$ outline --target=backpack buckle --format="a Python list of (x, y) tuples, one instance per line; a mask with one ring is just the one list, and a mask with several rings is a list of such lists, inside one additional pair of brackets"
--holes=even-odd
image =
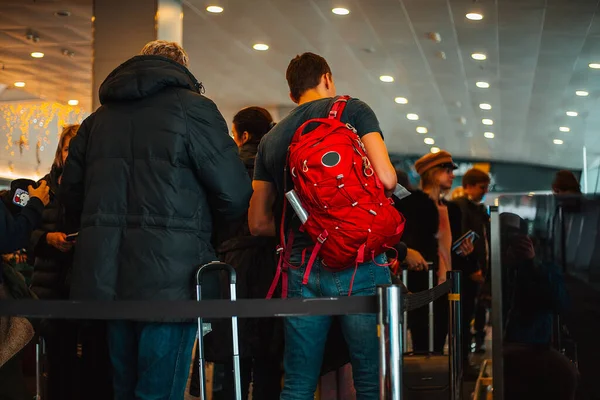
[(317, 240), (320, 244), (324, 244), (328, 236), (328, 235), (327, 231), (323, 231), (317, 238)]
[(280, 253), (284, 251), (284, 248), (281, 246), (277, 246), (276, 249), (276, 254), (282, 254)]

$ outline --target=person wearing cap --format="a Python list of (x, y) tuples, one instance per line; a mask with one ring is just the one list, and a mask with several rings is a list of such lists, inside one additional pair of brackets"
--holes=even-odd
[[(434, 268), (434, 285), (442, 283), (446, 280), (446, 272), (455, 269), (462, 270), (465, 265), (465, 260), (473, 251), (473, 245), (470, 240), (464, 241), (460, 248), (461, 256), (451, 252), (452, 242), (463, 235), (461, 224), (461, 212), (457, 206), (442, 199), (451, 190), (456, 167), (449, 152), (443, 150), (438, 153), (430, 153), (416, 161), (414, 168), (421, 178), (420, 190), (413, 191), (411, 196), (396, 202), (396, 207), (407, 218), (403, 240), (409, 248), (417, 252), (426, 263), (420, 268), (409, 268), (407, 287), (412, 293), (428, 289), (428, 268)], [(428, 311), (426, 306), (409, 313), (408, 324), (412, 336), (414, 352), (428, 352)], [(435, 322), (434, 327), (434, 352), (443, 352), (448, 326), (447, 301), (444, 297), (434, 303)], [(462, 271), (468, 274), (472, 271)]]

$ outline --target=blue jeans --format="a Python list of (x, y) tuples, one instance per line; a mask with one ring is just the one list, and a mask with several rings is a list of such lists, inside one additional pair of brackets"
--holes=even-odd
[(109, 321), (108, 326), (108, 337), (110, 358), (113, 366), (113, 372), (114, 400), (178, 400), (183, 399), (190, 369), (193, 346), (196, 338), (197, 325), (188, 323), (154, 323), (127, 321)]
[[(314, 316), (312, 317), (289, 317), (284, 319), (285, 337), (285, 349), (284, 358), (285, 380), (280, 400), (312, 400), (318, 383), (327, 335), (333, 318), (329, 316)], [(376, 314), (369, 315), (346, 315), (340, 317), (341, 327), (350, 352), (354, 382), (358, 400), (379, 400), (379, 353), (376, 320)], [(291, 255), (290, 264), (299, 266), (289, 268), (288, 298), (307, 298), (347, 296), (355, 268), (351, 268), (338, 272), (331, 272), (325, 269), (318, 258), (313, 266), (307, 285), (301, 285), (307, 263), (300, 265), (302, 257)], [(372, 262), (360, 264), (357, 270), (352, 291), (352, 296), (368, 296), (376, 294), (376, 285), (391, 284), (389, 268), (378, 266)], [(377, 264), (385, 263), (385, 255), (376, 257)]]

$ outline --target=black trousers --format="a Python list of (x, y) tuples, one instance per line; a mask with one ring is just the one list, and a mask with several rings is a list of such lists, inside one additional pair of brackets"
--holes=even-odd
[(462, 280), (461, 307), (462, 317), (462, 340), (463, 359), (468, 361), (468, 356), (470, 353), (470, 349), (472, 340), (471, 327), (471, 322), (475, 316), (475, 312), (477, 299), (479, 293), (480, 285), (463, 275)]
[[(426, 305), (408, 313), (408, 328), (410, 329), (413, 346), (413, 351), (421, 353), (429, 351), (429, 307)], [(446, 295), (434, 301), (434, 324), (433, 328), (434, 336), (434, 344), (433, 351), (442, 354), (448, 332), (448, 300)], [(428, 290), (428, 283), (429, 279), (427, 271), (408, 271), (408, 288), (412, 293)], [(434, 284), (437, 284), (437, 278), (434, 277)]]

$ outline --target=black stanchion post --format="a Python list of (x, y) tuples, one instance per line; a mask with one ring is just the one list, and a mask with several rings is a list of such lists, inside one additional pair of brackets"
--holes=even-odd
[(449, 303), (449, 317), (450, 335), (449, 346), (450, 368), (450, 383), (451, 395), (450, 400), (462, 400), (463, 363), (462, 334), (461, 299), (461, 275), (460, 271), (451, 271), (447, 273), (447, 278), (452, 284), (451, 290), (448, 295)]
[(402, 306), (401, 287), (397, 285), (386, 285), (377, 287), (378, 309), (378, 331), (380, 347), (380, 400), (402, 400), (402, 361), (403, 349), (401, 329), (402, 319)]
[(503, 281), (501, 253), (501, 231), (499, 213), (499, 208), (493, 205), (490, 209), (490, 218), (491, 226), (490, 231), (491, 263), (490, 267), (492, 291), (491, 324), (492, 326), (492, 363), (493, 385), (493, 400), (504, 400), (504, 379), (503, 346), (504, 325), (503, 314)]

